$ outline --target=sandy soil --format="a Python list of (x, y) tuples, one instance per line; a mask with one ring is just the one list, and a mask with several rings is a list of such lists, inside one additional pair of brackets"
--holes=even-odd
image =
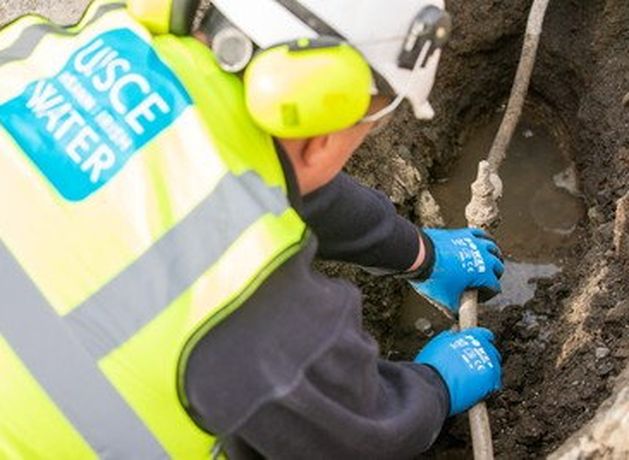
[(72, 24), (78, 20), (89, 1), (87, 0), (64, 0), (60, 2), (56, 0), (0, 0), (0, 24), (6, 23), (23, 14), (30, 13), (38, 13), (43, 15), (62, 25)]

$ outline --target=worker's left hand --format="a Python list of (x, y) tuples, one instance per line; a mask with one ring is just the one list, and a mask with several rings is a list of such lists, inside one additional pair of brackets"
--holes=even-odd
[(471, 328), (459, 332), (447, 331), (441, 333), (429, 341), (417, 356), (415, 362), (432, 367), (442, 378), (448, 390), (450, 398), (450, 408), (449, 415), (453, 415), (463, 412), (485, 398), (493, 392), (501, 388), (501, 356), (494, 344), (494, 335), (490, 330), (483, 328)]
[(419, 293), (430, 300), (454, 313), (458, 312), (463, 291), (470, 289), (478, 289), (480, 301), (486, 301), (501, 292), (500, 279), (504, 271), (504, 265), (500, 250), (494, 240), (483, 230), (472, 228), (463, 228), (453, 230), (431, 229), (423, 229), (424, 242), (428, 249), (432, 249), (432, 267), (427, 278), (420, 280), (414, 279), (408, 280), (413, 288)]

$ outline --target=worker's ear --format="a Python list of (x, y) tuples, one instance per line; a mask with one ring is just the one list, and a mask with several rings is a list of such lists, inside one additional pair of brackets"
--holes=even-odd
[(330, 155), (334, 155), (334, 151), (331, 150), (332, 144), (330, 134), (318, 136), (308, 139), (301, 153), (301, 160), (306, 167), (312, 167), (326, 163)]
[(335, 177), (342, 169), (353, 153), (360, 145), (369, 131), (372, 123), (362, 123), (341, 131), (305, 139), (279, 139), (292, 162), (302, 194), (306, 194), (324, 185)]
[(313, 166), (319, 164), (336, 164), (340, 163), (344, 164), (363, 141), (373, 126), (373, 123), (359, 123), (347, 129), (310, 138), (302, 153), (305, 164)]
[(345, 162), (337, 153), (333, 146), (331, 135), (322, 135), (307, 139), (280, 139), (279, 141), (282, 145), (284, 150), (290, 159), (298, 182), (300, 191), (304, 195), (322, 186), (334, 177), (342, 168)]

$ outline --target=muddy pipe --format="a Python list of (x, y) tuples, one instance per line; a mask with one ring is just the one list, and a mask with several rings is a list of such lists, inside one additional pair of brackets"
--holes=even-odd
[[(496, 223), (499, 215), (497, 203), (502, 193), (502, 186), (498, 173), (499, 168), (506, 155), (508, 146), (520, 117), (529, 85), (541, 33), (543, 21), (549, 0), (534, 0), (530, 11), (521, 55), (506, 111), (489, 153), (487, 161), (480, 161), (477, 179), (472, 186), (472, 198), (466, 209), (466, 216), (469, 226), (484, 228), (492, 228)], [(475, 460), (489, 460), (494, 458), (490, 424), (485, 402), (481, 402), (468, 411)], [(461, 330), (477, 326), (477, 309), (478, 303), (477, 290), (464, 293), (459, 313), (459, 325)]]
[[(468, 412), (474, 455), (474, 459), (494, 459), (492, 438), (488, 413), (486, 406), (484, 402), (480, 402), (471, 408)], [(463, 294), (461, 306), (459, 312), (459, 325), (461, 330), (477, 326), (477, 303), (478, 305), (477, 291), (468, 291)]]

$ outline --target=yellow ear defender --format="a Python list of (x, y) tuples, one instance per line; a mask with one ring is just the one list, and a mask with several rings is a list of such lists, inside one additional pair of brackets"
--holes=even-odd
[(190, 34), (197, 9), (201, 0), (127, 0), (127, 7), (129, 12), (140, 22), (154, 34), (166, 34), (168, 33), (181, 36)]
[(270, 48), (258, 53), (248, 65), (244, 74), (245, 98), (247, 108), (254, 121), (266, 131), (276, 136), (286, 138), (306, 138), (341, 130), (353, 125), (363, 118), (371, 103), (372, 75), (369, 66), (361, 54), (350, 45), (333, 38), (322, 37), (317, 39), (302, 39)]
[[(274, 136), (288, 138), (305, 138), (337, 131), (349, 127), (361, 120), (368, 110), (373, 82), (370, 68), (360, 52), (345, 42), (332, 37), (306, 38), (282, 44), (260, 51), (252, 58), (253, 46), (249, 38), (236, 28), (214, 8), (210, 8), (203, 25), (212, 39), (212, 47), (219, 63), (224, 70), (234, 73), (245, 68), (244, 81), (246, 107), (255, 122), (263, 129)], [(154, 34), (172, 33), (178, 35), (189, 34), (200, 0), (127, 0), (127, 6), (130, 13)]]

